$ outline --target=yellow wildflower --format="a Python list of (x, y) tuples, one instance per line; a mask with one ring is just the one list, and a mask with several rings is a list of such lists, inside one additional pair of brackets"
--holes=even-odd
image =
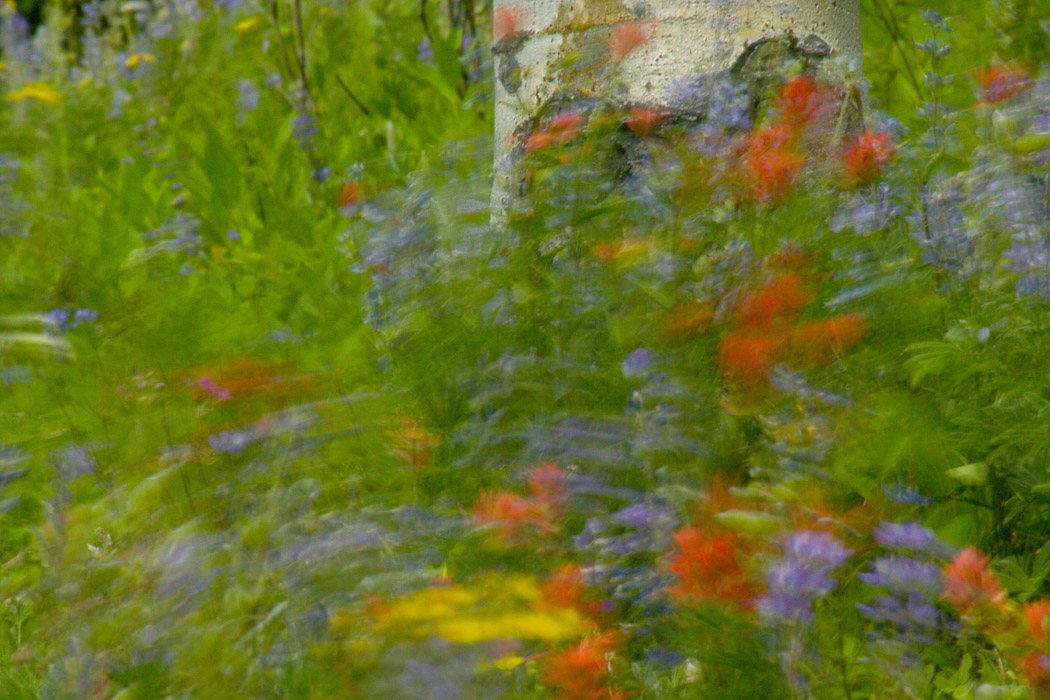
[(510, 655), (496, 660), (493, 664), (497, 669), (507, 671), (511, 670), (521, 665), (526, 660), (522, 657), (517, 655)]
[(48, 84), (40, 82), (28, 82), (21, 89), (6, 96), (6, 100), (12, 102), (20, 102), (28, 99), (32, 99), (53, 104), (59, 102), (62, 97), (61, 92), (52, 86)]
[(133, 69), (144, 62), (151, 63), (155, 62), (155, 58), (152, 54), (146, 53), (141, 54), (135, 53), (128, 56), (125, 62), (126, 67)]
[(534, 579), (527, 577), (492, 576), (482, 580), (472, 587), (453, 585), (421, 590), (385, 605), (375, 617), (381, 628), (393, 633), (422, 638), (434, 635), (458, 644), (472, 644), (483, 641), (513, 638), (553, 642), (564, 641), (578, 637), (593, 628), (593, 624), (573, 608), (552, 606), (539, 607), (535, 604), (540, 598), (539, 587)]
[(234, 25), (234, 30), (238, 32), (246, 32), (256, 28), (262, 23), (262, 18), (255, 16), (242, 20)]

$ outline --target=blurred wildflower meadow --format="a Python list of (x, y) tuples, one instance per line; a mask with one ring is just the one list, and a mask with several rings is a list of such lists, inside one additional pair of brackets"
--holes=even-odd
[[(619, 105), (615, 62), (609, 72), (610, 98), (541, 116), (515, 147), (522, 192), (501, 226), (489, 224), (494, 42), (514, 41), (517, 15), (468, 0), (67, 0), (1, 2), (0, 20), (0, 698), (557, 700), (1050, 698), (1050, 64), (1050, 3), (1040, 0), (863, 0), (865, 73), (831, 85), (802, 62), (788, 63), (760, 92), (731, 75), (682, 74), (673, 105)], [(645, 26), (627, 26), (599, 48), (624, 57), (646, 40)], [(862, 113), (846, 102), (866, 91)]]

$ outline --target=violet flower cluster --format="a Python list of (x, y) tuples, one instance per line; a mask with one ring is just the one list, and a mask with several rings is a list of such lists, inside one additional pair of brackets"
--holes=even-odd
[(864, 583), (879, 590), (879, 594), (868, 604), (857, 604), (860, 613), (878, 624), (880, 641), (888, 642), (899, 641), (908, 644), (925, 642), (942, 623), (941, 615), (933, 604), (942, 586), (940, 566), (929, 558), (946, 552), (946, 545), (931, 531), (918, 523), (903, 523), (883, 522), (873, 533), (877, 543), (893, 553), (880, 556), (870, 562), (868, 570), (859, 574), (858, 578)]
[(766, 577), (768, 593), (760, 597), (758, 603), (759, 614), (769, 622), (789, 624), (807, 624), (813, 620), (813, 605), (817, 600), (831, 592), (838, 585), (833, 573), (846, 562), (853, 552), (828, 533), (804, 530), (792, 534), (784, 544), (784, 558), (772, 566)]

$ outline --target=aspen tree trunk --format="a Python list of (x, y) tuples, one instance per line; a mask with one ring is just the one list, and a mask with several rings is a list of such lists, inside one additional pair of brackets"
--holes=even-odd
[(522, 137), (537, 114), (554, 99), (564, 103), (564, 96), (582, 99), (599, 98), (608, 88), (606, 67), (615, 59), (607, 44), (615, 41), (617, 30), (632, 23), (643, 30), (648, 40), (623, 58), (618, 70), (627, 83), (627, 102), (635, 104), (668, 105), (672, 88), (683, 76), (721, 72), (732, 68), (749, 49), (767, 40), (784, 38), (853, 63), (859, 71), (861, 55), (859, 0), (495, 0), (495, 160), (492, 210), (497, 220), (510, 204), (513, 163)]

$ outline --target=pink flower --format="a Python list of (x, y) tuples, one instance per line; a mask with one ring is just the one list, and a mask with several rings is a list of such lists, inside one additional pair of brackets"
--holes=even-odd
[(230, 391), (217, 384), (209, 376), (203, 376), (197, 380), (197, 386), (210, 396), (220, 401), (225, 401), (230, 399), (231, 395)]

